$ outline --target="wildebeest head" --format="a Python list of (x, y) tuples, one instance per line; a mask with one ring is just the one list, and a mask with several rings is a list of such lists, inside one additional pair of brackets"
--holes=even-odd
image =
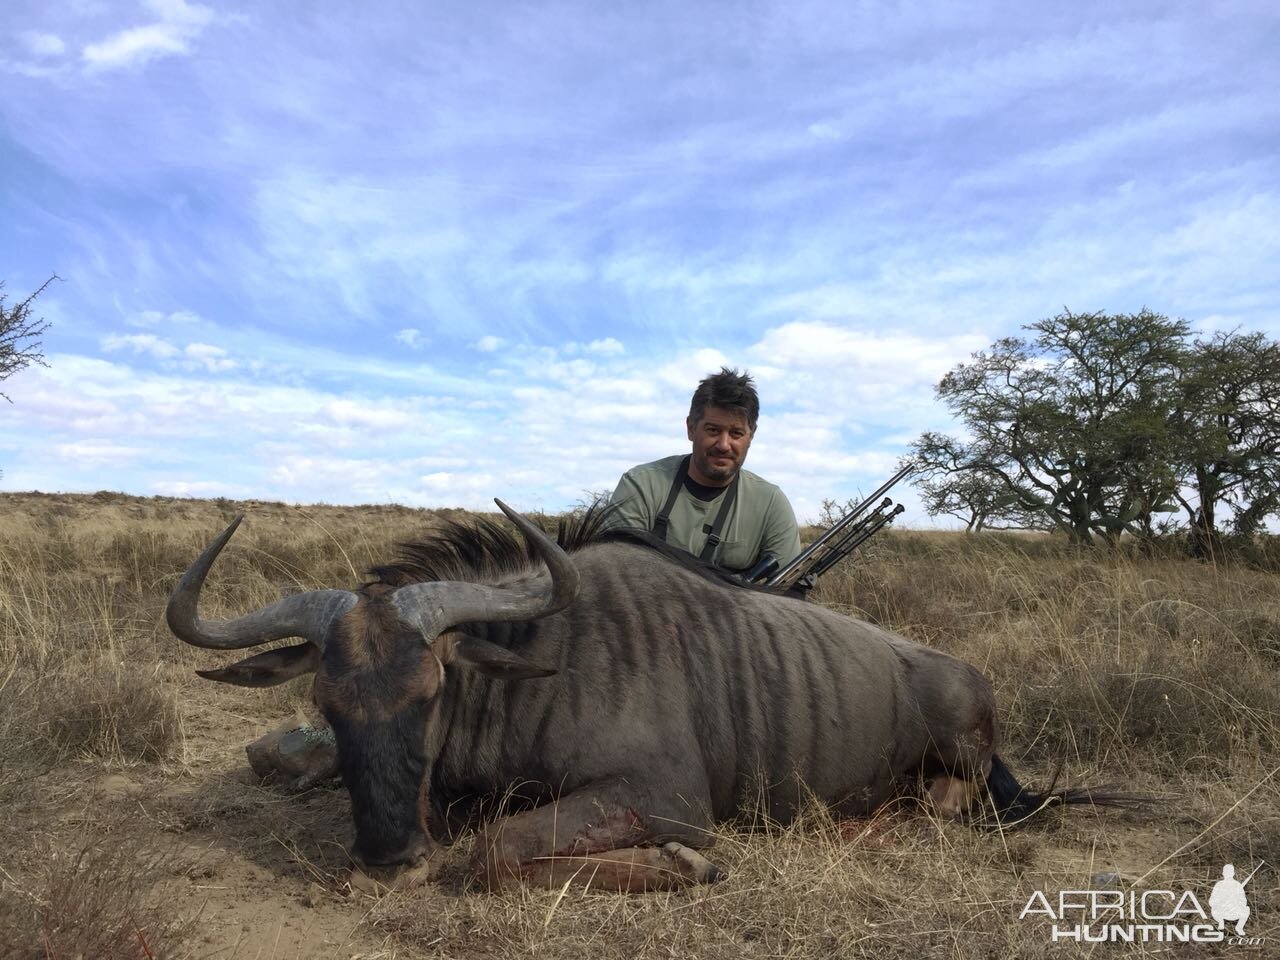
[(241, 521), (238, 517), (195, 561), (172, 593), (166, 612), (170, 630), (187, 643), (210, 649), (241, 649), (288, 637), (303, 637), (306, 642), (261, 653), (220, 669), (196, 671), (204, 678), (245, 686), (271, 686), (314, 671), (313, 697), (334, 730), (343, 780), (351, 797), (356, 836), (352, 854), (363, 867), (416, 864), (431, 852), (426, 826), (430, 766), (441, 730), (431, 722), (450, 667), (476, 669), (490, 676), (517, 679), (554, 674), (497, 644), (454, 629), (466, 623), (529, 620), (547, 616), (567, 607), (578, 593), (578, 573), (566, 553), (534, 524), (497, 501), (550, 571), (502, 586), (460, 581), (438, 581), (394, 586), (375, 582), (356, 591), (322, 589), (290, 597), (226, 622), (201, 620), (196, 613), (199, 594), (209, 569)]

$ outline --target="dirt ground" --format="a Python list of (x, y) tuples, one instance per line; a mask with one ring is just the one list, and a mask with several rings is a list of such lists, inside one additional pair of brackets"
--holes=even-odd
[(367, 920), (377, 901), (351, 893), (345, 885), (343, 839), (349, 831), (346, 796), (339, 783), (293, 796), (261, 783), (247, 765), (242, 746), (274, 727), (282, 718), (252, 716), (262, 705), (249, 693), (194, 682), (183, 689), (182, 707), (186, 755), (181, 763), (107, 768), (89, 759), (55, 770), (27, 784), (30, 809), (10, 811), (38, 822), (50, 847), (70, 852), (85, 835), (119, 835), (163, 855), (166, 868), (155, 893), (177, 916), (195, 919), (190, 955), (216, 960), (224, 958), (390, 958), (398, 955)]

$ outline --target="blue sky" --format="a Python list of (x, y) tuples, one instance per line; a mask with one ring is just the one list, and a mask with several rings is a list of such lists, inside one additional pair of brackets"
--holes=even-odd
[(39, 300), (48, 362), (3, 383), (14, 404), (0, 404), (0, 488), (484, 507), (497, 495), (522, 508), (556, 510), (612, 485), (625, 467), (687, 448), (682, 421), (696, 380), (727, 362), (756, 374), (764, 410), (748, 466), (785, 488), (802, 518), (816, 517), (821, 500), (870, 492), (922, 430), (952, 427), (931, 390), (942, 373), (999, 337), (1060, 311), (1155, 309), (1206, 329), (1240, 327), (1280, 335), (1280, 7), (1269, 3), (982, 4), (926, 3), (203, 3), (181, 0), (18, 2), (0, 34), (0, 277), (14, 300), (55, 272), (63, 278)]

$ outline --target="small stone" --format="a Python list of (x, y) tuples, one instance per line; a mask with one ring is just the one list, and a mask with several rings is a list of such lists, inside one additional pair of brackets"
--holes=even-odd
[(337, 774), (338, 770), (336, 742), (332, 730), (326, 727), (315, 728), (300, 717), (295, 718), (246, 746), (246, 753), (251, 768), (261, 779), (282, 778), (297, 789), (308, 787)]

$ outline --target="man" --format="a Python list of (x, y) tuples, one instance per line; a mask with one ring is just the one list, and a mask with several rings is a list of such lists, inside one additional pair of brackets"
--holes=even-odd
[(781, 489), (742, 467), (758, 424), (759, 401), (750, 375), (724, 368), (701, 381), (693, 395), (686, 424), (693, 451), (688, 455), (676, 455), (632, 468), (622, 476), (612, 497), (615, 513), (610, 526), (646, 529), (673, 545), (726, 569), (745, 573), (770, 554), (783, 565), (800, 553), (799, 533), (793, 510)]

